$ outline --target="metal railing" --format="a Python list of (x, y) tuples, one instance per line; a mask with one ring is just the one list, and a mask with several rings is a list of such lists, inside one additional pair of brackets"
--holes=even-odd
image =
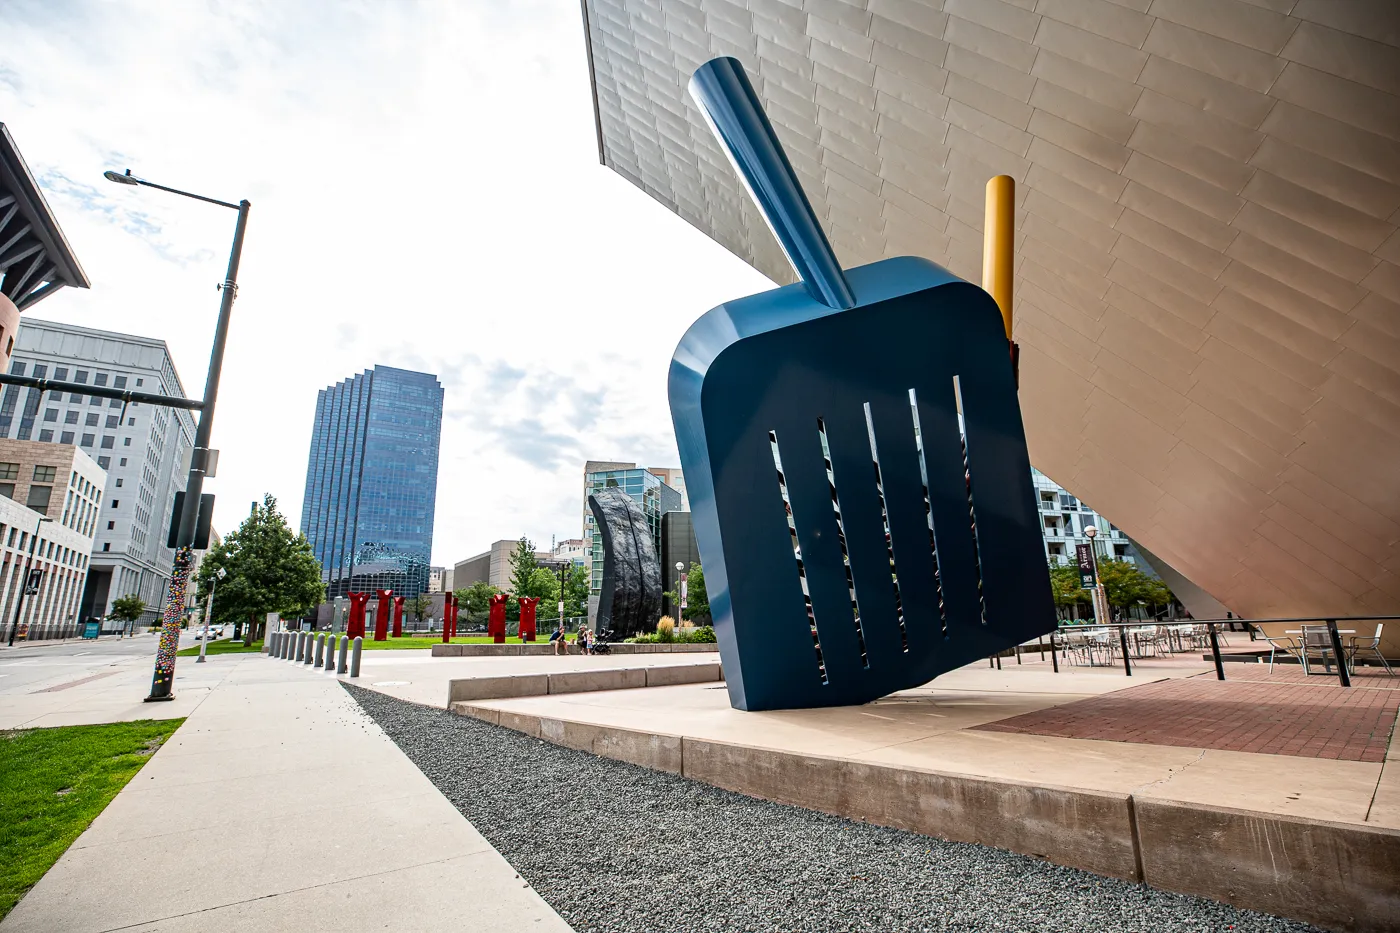
[[(1397, 615), (1369, 615), (1360, 616), (1309, 617), (1252, 619), (1235, 618), (1206, 620), (1146, 621), (1104, 623), (1061, 624), (1050, 635), (1051, 656), (1054, 672), (1059, 673), (1057, 637), (1069, 633), (1118, 630), (1119, 644), (1126, 676), (1132, 676), (1131, 652), (1128, 644), (1129, 630), (1148, 628), (1195, 627), (1204, 626), (1218, 680), (1225, 680), (1223, 660), (1220, 650), (1218, 625), (1244, 625), (1252, 631), (1265, 624), (1294, 624), (1323, 623), (1328, 631), (1331, 651), (1337, 663), (1340, 686), (1351, 687), (1351, 680), (1347, 665), (1347, 654), (1343, 647), (1338, 622), (1385, 622), (1400, 619)], [(1000, 667), (1000, 658), (996, 657), (995, 664)]]

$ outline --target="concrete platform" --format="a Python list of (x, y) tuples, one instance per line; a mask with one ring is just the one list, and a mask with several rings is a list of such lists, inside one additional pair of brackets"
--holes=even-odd
[(933, 683), (859, 707), (755, 713), (733, 710), (719, 684), (702, 684), (455, 703), (454, 710), (571, 747), (673, 772), (744, 793), (948, 838), (1002, 847), (1064, 864), (1297, 918), (1336, 930), (1394, 930), (1400, 909), (1400, 771), (1393, 742), (1383, 762), (1305, 758), (1196, 747), (987, 731), (979, 726), (1162, 679), (1192, 677), (1210, 668), (1197, 660), (1143, 660), (1130, 680), (1120, 670), (1072, 668), (1054, 675), (1048, 663), (1005, 664), (1000, 672), (977, 664), (945, 675)]
[[(434, 644), (431, 649), (433, 657), (488, 657), (555, 656), (554, 646), (549, 641), (545, 640), (533, 643), (508, 642), (503, 644)], [(608, 645), (613, 655), (714, 653), (718, 650), (714, 644), (694, 643), (672, 643), (634, 644), (619, 643)], [(569, 643), (567, 656), (577, 657), (582, 656), (578, 649)]]

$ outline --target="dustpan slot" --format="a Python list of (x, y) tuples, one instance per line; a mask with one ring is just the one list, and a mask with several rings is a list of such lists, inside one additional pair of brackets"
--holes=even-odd
[(959, 437), (964, 468), (965, 486), (969, 520), (974, 552), (976, 556), (977, 591), (980, 619), (983, 625), (987, 625), (985, 596), (983, 584), (982, 555), (978, 536), (976, 512), (974, 500), (973, 479), (970, 463), (960, 377), (955, 374), (952, 378), (958, 417)]
[(925, 457), (923, 434), (920, 422), (916, 389), (910, 388), (908, 392), (914, 428), (916, 450), (918, 455), (920, 477), (922, 482), (922, 493), (928, 532), (929, 544), (932, 560), (941, 634), (944, 638), (948, 638), (948, 620), (935, 531), (935, 525), (930, 498), (928, 470)]
[(901, 638), (901, 647), (904, 654), (909, 652), (908, 636), (900, 590), (898, 571), (894, 552), (893, 541), (876, 437), (870, 402), (866, 402), (863, 406), (878, 498), (893, 590), (895, 611)]
[(819, 417), (817, 423), (826, 476), (830, 491), (830, 499), (836, 521), (837, 535), (858, 642), (862, 666), (869, 669), (869, 661), (863, 624), (850, 559), (848, 543), (836, 485), (829, 443), (824, 420)]
[(775, 430), (768, 432), (773, 461), (777, 474), (779, 491), (784, 504), (786, 519), (805, 607), (806, 615), (814, 647), (819, 675), (823, 684), (829, 684), (828, 673), (825, 664), (804, 565), (797, 534), (795, 520), (788, 492)]

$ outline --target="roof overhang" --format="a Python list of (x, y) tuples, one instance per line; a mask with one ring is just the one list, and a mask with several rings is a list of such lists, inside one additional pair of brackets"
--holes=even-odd
[(89, 282), (7, 128), (0, 122), (0, 292), (23, 311), (65, 285), (88, 289)]

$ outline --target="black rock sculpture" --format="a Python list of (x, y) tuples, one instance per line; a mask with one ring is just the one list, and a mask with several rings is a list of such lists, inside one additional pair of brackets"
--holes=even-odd
[(588, 505), (595, 517), (596, 533), (602, 536), (604, 563), (595, 631), (611, 630), (619, 638), (650, 632), (658, 620), (661, 608), (661, 572), (650, 529), (640, 505), (620, 488), (606, 488), (588, 497)]

